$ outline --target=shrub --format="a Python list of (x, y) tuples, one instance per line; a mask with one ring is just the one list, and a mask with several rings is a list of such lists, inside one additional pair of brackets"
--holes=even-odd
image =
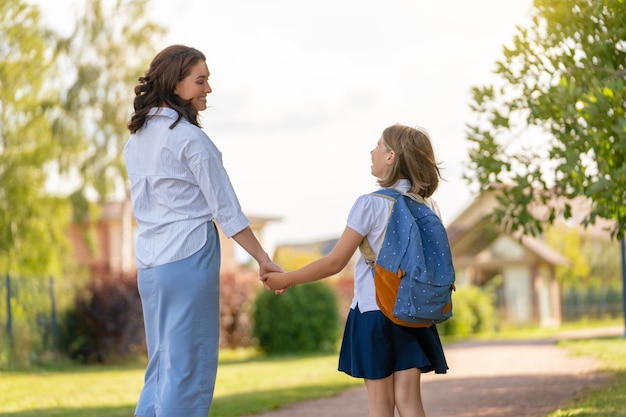
[(61, 341), (62, 345), (71, 358), (86, 362), (96, 361), (103, 362), (120, 357), (145, 351), (145, 344), (142, 309), (137, 286), (136, 276), (113, 274), (107, 270), (92, 272), (92, 279), (85, 289), (79, 292), (76, 297), (74, 307), (65, 313), (61, 330)]
[(465, 336), (494, 330), (496, 322), (496, 310), (490, 295), (476, 286), (470, 285), (459, 287), (453, 294), (453, 316), (445, 322), (438, 325), (438, 330), (442, 335), (455, 336)]
[(243, 271), (235, 272), (225, 272), (220, 275), (220, 319), (221, 323), (220, 336), (220, 346), (226, 348), (232, 348), (248, 346), (252, 344), (252, 327), (250, 313), (255, 295), (260, 286), (257, 271)]
[(334, 349), (338, 340), (339, 328), (339, 318), (336, 293), (324, 282), (314, 282), (309, 284), (294, 286), (281, 295), (277, 296), (272, 291), (261, 290), (255, 301), (254, 318), (254, 334), (258, 341), (260, 348), (268, 354), (279, 354), (301, 352), (330, 351)]

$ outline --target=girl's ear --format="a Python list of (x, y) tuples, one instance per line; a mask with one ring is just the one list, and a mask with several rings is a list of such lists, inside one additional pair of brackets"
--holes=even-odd
[(394, 151), (392, 150), (390, 151), (389, 151), (386, 159), (386, 163), (387, 165), (391, 165), (395, 160), (396, 155)]

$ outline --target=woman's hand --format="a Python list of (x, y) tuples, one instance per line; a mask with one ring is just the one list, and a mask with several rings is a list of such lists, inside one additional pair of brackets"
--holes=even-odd
[(259, 263), (259, 273), (260, 279), (267, 290), (273, 289), (269, 287), (264, 277), (269, 273), (276, 273), (283, 272), (283, 269), (272, 261), (268, 259), (263, 262)]

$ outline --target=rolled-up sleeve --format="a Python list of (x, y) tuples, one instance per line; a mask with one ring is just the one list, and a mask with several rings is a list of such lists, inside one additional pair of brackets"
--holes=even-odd
[(226, 236), (229, 238), (241, 231), (250, 225), (250, 221), (242, 211), (241, 207), (231, 182), (223, 165), (219, 154), (196, 161), (191, 167), (193, 173), (203, 194), (206, 199), (209, 209), (214, 218)]

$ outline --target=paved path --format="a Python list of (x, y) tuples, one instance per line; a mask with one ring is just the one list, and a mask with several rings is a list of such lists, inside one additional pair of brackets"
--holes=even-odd
[[(598, 372), (599, 363), (591, 357), (572, 357), (566, 350), (555, 345), (555, 339), (535, 341), (467, 342), (444, 346), (450, 369), (446, 375), (425, 374), (422, 378), (422, 394), (427, 417), (540, 417), (563, 406), (589, 388), (599, 387), (607, 382), (607, 375)], [(337, 397), (297, 403), (272, 412), (249, 417), (368, 417), (367, 393), (363, 386), (346, 391)], [(563, 333), (558, 338), (578, 338), (602, 336), (621, 336), (625, 330), (623, 326), (579, 332)]]

